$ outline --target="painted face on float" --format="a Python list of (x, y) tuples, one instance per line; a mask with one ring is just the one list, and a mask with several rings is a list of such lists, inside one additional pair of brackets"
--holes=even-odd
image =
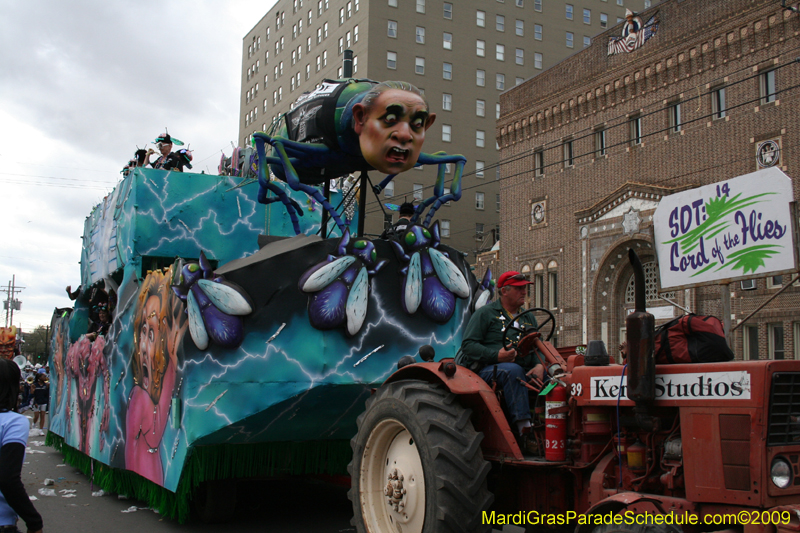
[(435, 121), (435, 114), (430, 114), (424, 101), (419, 95), (399, 89), (389, 89), (379, 94), (369, 110), (362, 104), (356, 104), (353, 108), (355, 133), (359, 136), (359, 143), (363, 157), (373, 168), (386, 174), (398, 174), (414, 167), (420, 155), (426, 131)]
[(148, 298), (143, 311), (144, 315), (141, 328), (139, 341), (140, 359), (142, 381), (140, 384), (152, 397), (155, 393), (155, 389), (154, 368), (154, 364), (158, 342), (160, 337), (159, 332), (160, 327), (158, 314), (160, 309), (160, 301), (158, 297), (154, 295)]

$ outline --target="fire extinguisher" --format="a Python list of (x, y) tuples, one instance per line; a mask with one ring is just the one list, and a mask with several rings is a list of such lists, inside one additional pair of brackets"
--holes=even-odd
[[(545, 414), (545, 437), (546, 441), (545, 458), (550, 461), (566, 461), (566, 439), (567, 413), (565, 408), (567, 404), (567, 388), (558, 384), (546, 395), (545, 400), (546, 411)], [(553, 413), (554, 409), (561, 412)]]

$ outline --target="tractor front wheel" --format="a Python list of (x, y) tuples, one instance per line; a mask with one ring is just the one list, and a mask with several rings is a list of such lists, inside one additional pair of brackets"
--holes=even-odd
[(489, 527), (482, 524), (481, 516), (494, 499), (487, 489), (486, 478), (491, 466), (483, 457), (480, 445), (483, 436), (475, 430), (470, 419), (471, 411), (460, 405), (457, 396), (441, 387), (422, 381), (399, 381), (382, 386), (368, 402), (366, 411), (358, 419), (358, 434), (352, 439), (353, 459), (349, 467), (352, 483), (349, 495), (354, 509), (353, 523), (358, 533), (444, 533), (488, 531)]

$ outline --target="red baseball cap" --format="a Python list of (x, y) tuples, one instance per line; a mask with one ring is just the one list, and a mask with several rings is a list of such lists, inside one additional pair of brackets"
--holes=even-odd
[(497, 285), (497, 289), (501, 288), (505, 286), (523, 286), (528, 285), (533, 283), (526, 279), (524, 275), (516, 271), (507, 271), (500, 276)]

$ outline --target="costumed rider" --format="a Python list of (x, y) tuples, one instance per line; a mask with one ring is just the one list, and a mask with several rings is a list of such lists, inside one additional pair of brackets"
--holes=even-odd
[(184, 144), (182, 141), (171, 137), (169, 133), (163, 133), (156, 138), (155, 142), (161, 155), (154, 161), (150, 161), (150, 155), (156, 153), (152, 148), (148, 149), (145, 166), (149, 165), (154, 169), (162, 169), (170, 159), (170, 156), (173, 144), (180, 146)]
[(95, 306), (96, 318), (91, 324), (87, 333), (87, 339), (94, 341), (98, 336), (107, 336), (111, 323), (110, 313), (108, 307), (108, 302), (100, 302)]
[[(465, 330), (461, 347), (456, 357), (456, 363), (471, 369), (489, 383), (496, 379), (498, 385), (502, 390), (512, 425), (521, 439), (531, 432), (531, 417), (529, 404), (528, 389), (520, 380), (527, 381), (528, 376), (542, 377), (544, 368), (538, 361), (534, 349), (525, 358), (519, 358), (514, 348), (505, 349), (502, 342), (506, 327), (512, 325), (511, 319), (521, 312), (525, 299), (527, 285), (532, 283), (517, 271), (507, 271), (500, 276), (497, 285), (499, 299), (483, 306), (473, 314)], [(521, 323), (513, 324), (517, 327), (538, 327), (536, 320), (532, 313), (521, 317)], [(518, 332), (509, 335), (509, 341), (517, 341)]]
[(29, 423), (28, 418), (15, 412), (17, 406), (20, 375), (19, 367), (12, 360), (0, 358), (0, 531), (16, 532), (17, 518), (22, 518), (26, 525), (28, 533), (41, 533), (43, 528), (42, 518), (31, 502), (21, 478), (21, 471), (25, 455), (29, 432)]
[(379, 237), (383, 239), (399, 239), (401, 235), (405, 232), (407, 228), (411, 223), (411, 218), (415, 212), (414, 204), (405, 201), (399, 208), (400, 218), (395, 222), (391, 228), (387, 228)]

